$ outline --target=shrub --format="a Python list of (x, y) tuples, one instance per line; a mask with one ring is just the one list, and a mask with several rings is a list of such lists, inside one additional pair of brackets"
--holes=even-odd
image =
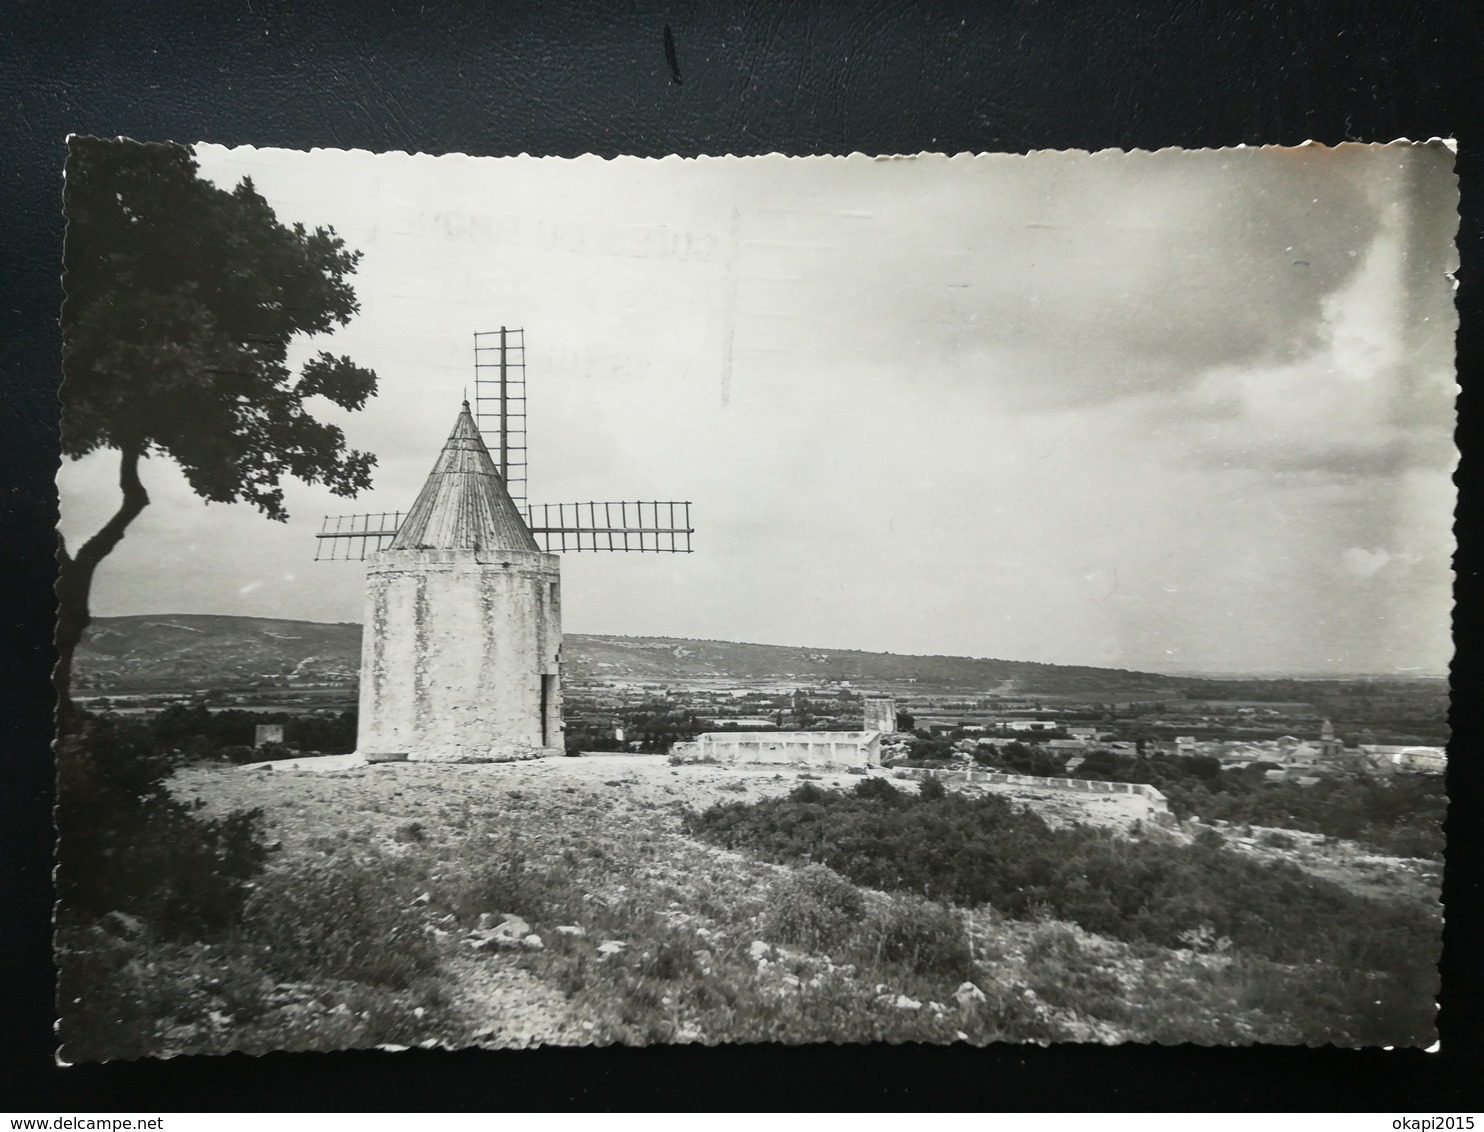
[(769, 894), (769, 910), (764, 919), (763, 932), (768, 939), (802, 946), (811, 951), (828, 952), (841, 947), (856, 928), (864, 913), (864, 901), (858, 889), (833, 870), (823, 865), (815, 864), (791, 872), (773, 884)]
[(894, 895), (887, 903), (872, 912), (860, 936), (865, 952), (878, 960), (901, 965), (918, 974), (960, 981), (973, 978), (973, 967), (966, 929), (958, 915), (945, 906), (915, 896)]
[(923, 780), (919, 788), (919, 799), (926, 801), (940, 801), (946, 796), (947, 791), (942, 782), (935, 778), (930, 777)]
[[(568, 867), (546, 868), (531, 866), (519, 842), (512, 842), (460, 860), (448, 874), (438, 896), (461, 923), (472, 924), (481, 913), (517, 915), (532, 923), (541, 920), (564, 923), (580, 913), (582, 894)], [(591, 857), (599, 860), (604, 856), (602, 846), (592, 846)]]
[(1046, 923), (1037, 927), (1026, 950), (1027, 981), (1038, 997), (1053, 1006), (1070, 1008), (1087, 1015), (1128, 1023), (1137, 1015), (1131, 1008), (1116, 973), (1104, 965), (1097, 953), (1085, 947), (1076, 930), (1062, 923)]
[(896, 804), (902, 801), (902, 796), (899, 790), (884, 778), (867, 778), (855, 784), (853, 792), (856, 798)]
[(800, 804), (812, 804), (820, 802), (825, 796), (825, 792), (811, 782), (807, 782), (794, 789), (788, 796), (790, 801)]
[(1203, 825), (1194, 835), (1195, 843), (1205, 847), (1219, 849), (1225, 845), (1225, 837), (1215, 828)]
[[(852, 793), (816, 791), (807, 804), (788, 797), (717, 807), (684, 818), (687, 831), (730, 848), (754, 850), (774, 860), (814, 859), (859, 885), (922, 895), (973, 907), (988, 903), (1004, 916), (1025, 917), (1040, 908), (1091, 931), (1127, 941), (1177, 949), (1181, 934), (1205, 924), (1237, 950), (1281, 964), (1322, 963), (1365, 974), (1346, 983), (1349, 1008), (1357, 1014), (1375, 1000), (1414, 1004), (1419, 1017), (1432, 1006), (1424, 989), (1435, 976), (1440, 933), (1436, 906), (1356, 895), (1285, 862), (1262, 863), (1213, 844), (1171, 844), (1160, 838), (1131, 841), (1092, 827), (1052, 829), (1033, 813), (1015, 809), (1002, 798), (949, 794), (933, 804), (916, 804), (879, 779), (859, 783)], [(1387, 1006), (1394, 1019), (1406, 1012)], [(1411, 1029), (1393, 1041), (1410, 1040)]]
[(948, 762), (955, 752), (952, 743), (944, 739), (926, 738), (919, 739), (912, 744), (910, 750), (910, 756), (913, 761), (922, 762)]
[(304, 867), (267, 876), (248, 902), (240, 940), (245, 949), (284, 981), (346, 979), (398, 989), (408, 987), (417, 976), (431, 972), (436, 962), (433, 940), (424, 930), (423, 914), (408, 899), (409, 883), (392, 883), (390, 863), (382, 860), (360, 861), (346, 854), (338, 854), (313, 868)]

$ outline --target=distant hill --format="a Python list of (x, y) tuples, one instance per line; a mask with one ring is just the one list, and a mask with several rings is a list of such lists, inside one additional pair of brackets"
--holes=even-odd
[[(1183, 679), (1123, 670), (947, 656), (926, 656), (658, 637), (632, 637), (565, 633), (562, 660), (567, 677), (574, 681), (680, 682), (708, 678), (748, 680), (848, 681), (869, 686), (915, 682), (927, 689), (965, 689), (1048, 694), (1095, 691), (1131, 696), (1177, 694)], [(294, 675), (309, 681), (355, 680), (359, 668), (361, 625), (231, 616), (159, 615), (95, 618), (75, 658), (79, 691), (142, 684), (191, 688), (238, 685)]]
[(842, 681), (866, 685), (891, 685), (913, 681), (928, 688), (992, 690), (1048, 693), (1101, 690), (1126, 694), (1174, 691), (1181, 681), (1160, 675), (1120, 670), (950, 656), (924, 656), (705, 640), (572, 634), (564, 636), (564, 667), (569, 676), (589, 680), (679, 680), (713, 676), (747, 680), (788, 679), (817, 682)]
[(80, 689), (138, 683), (163, 684), (194, 688), (248, 683), (293, 674), (316, 680), (356, 680), (359, 670), (361, 625), (350, 623), (330, 623), (231, 616), (161, 614), (157, 615), (94, 618), (74, 658), (74, 677)]

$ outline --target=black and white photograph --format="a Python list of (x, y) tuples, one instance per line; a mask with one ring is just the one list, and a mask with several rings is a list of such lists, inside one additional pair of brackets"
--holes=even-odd
[(71, 137), (65, 158), (57, 646), (57, 1057), (63, 1064), (225, 1053), (760, 1043), (1126, 1043), (1430, 1048), (1437, 1042), (1453, 574), (1457, 185), (1452, 142), (793, 157), (487, 157)]

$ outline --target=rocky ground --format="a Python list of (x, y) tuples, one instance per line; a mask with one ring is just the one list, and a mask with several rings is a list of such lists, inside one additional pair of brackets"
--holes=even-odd
[[(419, 818), (425, 801), (476, 798), (483, 801), (525, 790), (621, 790), (631, 802), (702, 809), (718, 801), (754, 800), (788, 793), (800, 784), (802, 774), (811, 774), (821, 788), (851, 789), (860, 776), (845, 772), (811, 772), (782, 766), (690, 764), (672, 767), (665, 756), (594, 753), (575, 758), (557, 758), (498, 764), (445, 764), (387, 763), (368, 766), (356, 756), (330, 756), (283, 761), (233, 769), (198, 767), (181, 771), (174, 782), (180, 793), (203, 797), (213, 807), (228, 809), (265, 807), (275, 821), (283, 821), (291, 828), (302, 824), (302, 807), (294, 803), (313, 799), (338, 811), (372, 813), (383, 823), (403, 811)], [(997, 793), (1032, 808), (1052, 824), (1086, 823), (1122, 829), (1154, 817), (1154, 808), (1139, 795), (1100, 795), (1007, 784), (954, 784), (955, 789), (976, 793)], [(870, 774), (891, 777), (890, 770), (873, 769)]]
[[(664, 756), (597, 755), (484, 765), (366, 764), (350, 755), (245, 767), (198, 766), (177, 772), (171, 789), (216, 811), (262, 808), (276, 852), (269, 868), (281, 876), (307, 876), (346, 856), (382, 862), (389, 883), (412, 884), (397, 900), (416, 907), (439, 947), (436, 996), (399, 995), (405, 1035), (379, 1044), (523, 1046), (611, 1041), (851, 1040), (976, 1040), (1288, 1040), (1256, 1013), (1220, 1010), (1229, 959), (1202, 942), (1185, 951), (1136, 950), (1055, 922), (970, 921), (982, 987), (903, 982), (878, 985), (852, 965), (779, 947), (762, 935), (785, 868), (697, 842), (682, 833), (682, 814), (721, 801), (751, 801), (787, 793), (808, 780), (823, 788), (851, 789), (861, 776), (768, 766), (671, 765)], [(1001, 784), (951, 788), (1001, 793), (1058, 824), (1081, 822), (1127, 829), (1154, 816), (1148, 802), (1138, 795), (1095, 795)], [(1285, 854), (1308, 868), (1372, 884), (1435, 883), (1412, 866), (1381, 867), (1352, 851), (1301, 838), (1287, 851), (1226, 831), (1235, 847), (1257, 854)], [(459, 896), (460, 873), (488, 857), (523, 862), (528, 874), (562, 890), (511, 920), (512, 909)], [(303, 1037), (268, 1036), (269, 1048), (323, 1048), (367, 1043), (370, 1023), (328, 1043), (309, 1016)], [(1188, 1019), (1145, 1017), (1140, 1004), (1188, 1000)], [(1015, 1031), (973, 1030), (973, 1018), (1012, 1018)], [(696, 991), (684, 1012), (664, 991), (682, 984)], [(320, 993), (309, 1005), (345, 1015), (350, 1008)], [(815, 996), (809, 1013), (797, 1004), (806, 992)], [(1067, 989), (1065, 971), (1077, 972), (1076, 992)], [(429, 1011), (439, 1015), (437, 1027), (420, 1026)], [(193, 1052), (192, 1040), (164, 1052)], [(1178, 827), (1159, 836), (1190, 837)]]
[[(207, 812), (262, 808), (273, 840), (281, 846), (272, 868), (287, 870), (308, 867), (338, 846), (370, 848), (393, 859), (427, 851), (442, 868), (474, 829), (495, 827), (527, 844), (534, 858), (561, 846), (579, 828), (589, 835), (595, 825), (622, 832), (627, 852), (610, 854), (615, 871), (633, 870), (635, 854), (653, 859), (652, 874), (585, 897), (611, 902), (670, 877), (678, 881), (671, 915), (691, 919), (678, 909), (695, 901), (685, 878), (726, 876), (736, 901), (765, 904), (767, 887), (784, 870), (682, 836), (680, 814), (722, 801), (751, 801), (787, 793), (808, 780), (823, 788), (851, 789), (861, 775), (770, 766), (671, 765), (663, 755), (596, 754), (501, 764), (439, 765), (408, 763), (365, 764), (356, 756), (327, 756), (240, 767), (193, 767), (178, 772), (171, 786), (179, 795), (205, 800)], [(473, 1043), (504, 1047), (590, 1041), (601, 1022), (590, 1001), (551, 985), (550, 962), (537, 963), (520, 950), (480, 950), (450, 946), (442, 967), (457, 1031)], [(1136, 796), (1091, 796), (1046, 789), (975, 785), (972, 791), (994, 790), (1035, 808), (1054, 824), (1081, 821), (1123, 827), (1150, 816), (1147, 802)], [(553, 938), (547, 925), (547, 943), (570, 951), (586, 947), (597, 958), (603, 939)], [(748, 954), (758, 972), (784, 981), (794, 976)], [(809, 966), (785, 950), (782, 959), (802, 971)], [(895, 993), (876, 996), (906, 1004), (916, 1000)], [(448, 924), (454, 937), (469, 925)], [(489, 908), (485, 915), (497, 918), (503, 909)], [(652, 847), (632, 842), (652, 838)]]

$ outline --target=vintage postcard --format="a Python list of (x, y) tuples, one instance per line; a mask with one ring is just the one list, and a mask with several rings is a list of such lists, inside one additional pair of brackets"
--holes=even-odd
[(734, 1042), (1155, 1043), (1430, 1046), (1436, 1041), (1452, 573), (1456, 183), (1450, 142), (1016, 155), (572, 160), (169, 145), (75, 137), (67, 161), (59, 608), (58, 1017), (63, 1062), (269, 1050)]

